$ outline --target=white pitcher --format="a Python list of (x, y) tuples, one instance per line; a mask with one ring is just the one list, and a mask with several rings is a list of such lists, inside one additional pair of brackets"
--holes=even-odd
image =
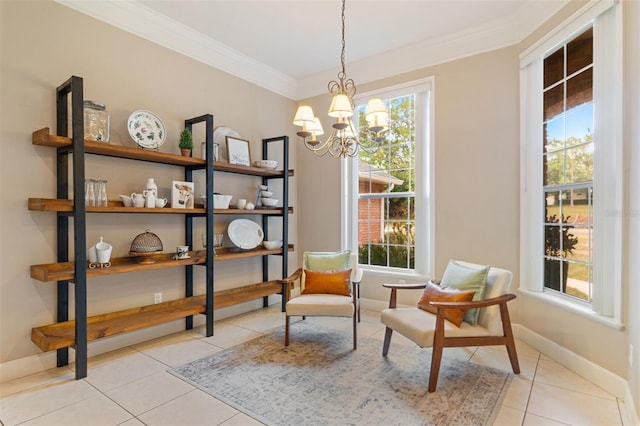
[(134, 207), (144, 207), (145, 205), (145, 199), (143, 194), (138, 194), (134, 192), (131, 195)]

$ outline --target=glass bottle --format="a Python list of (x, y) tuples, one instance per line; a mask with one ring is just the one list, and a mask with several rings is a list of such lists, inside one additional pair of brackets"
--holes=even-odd
[(107, 186), (106, 188), (107, 180), (96, 180), (97, 187), (96, 192), (96, 206), (108, 207)]
[(84, 108), (84, 139), (101, 142), (108, 142), (110, 135), (110, 116), (104, 104), (99, 104), (89, 100), (85, 100), (83, 104)]
[(95, 206), (95, 200), (96, 202), (95, 195), (95, 181), (92, 179), (86, 179), (85, 182), (85, 206)]

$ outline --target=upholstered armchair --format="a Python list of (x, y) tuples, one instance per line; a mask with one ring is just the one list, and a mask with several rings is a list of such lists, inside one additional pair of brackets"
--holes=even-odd
[(303, 267), (298, 270), (284, 281), (286, 285), (286, 311), (285, 334), (285, 346), (289, 345), (291, 316), (316, 316), (347, 317), (352, 318), (353, 326), (353, 348), (357, 349), (357, 323), (360, 319), (359, 296), (359, 285), (362, 278), (362, 271), (358, 269), (357, 256), (349, 251), (339, 252), (305, 252), (303, 256)]
[[(436, 389), (443, 349), (449, 347), (505, 345), (514, 374), (519, 374), (520, 370), (507, 305), (508, 301), (515, 299), (515, 295), (508, 293), (513, 274), (507, 270), (451, 260), (440, 283), (432, 281), (425, 284), (382, 284), (391, 290), (389, 308), (382, 311), (381, 321), (386, 327), (382, 355), (387, 357), (393, 331), (398, 332), (423, 348), (433, 347), (428, 391), (433, 393)], [(404, 289), (425, 289), (417, 307), (397, 307), (397, 291)]]

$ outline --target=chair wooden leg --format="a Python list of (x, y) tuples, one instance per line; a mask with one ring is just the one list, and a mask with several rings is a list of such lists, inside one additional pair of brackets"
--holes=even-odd
[(511, 342), (506, 345), (507, 350), (510, 361), (514, 374), (520, 374), (520, 368), (514, 341), (512, 340)]
[(390, 327), (386, 327), (384, 340), (382, 354), (385, 357), (388, 353), (389, 348), (392, 335), (393, 331)]
[(357, 348), (357, 316), (355, 312), (354, 311), (353, 318), (353, 349), (356, 350)]
[(290, 318), (287, 314), (286, 316), (285, 325), (285, 346), (289, 346), (289, 332)]
[(443, 351), (443, 347), (439, 345), (437, 347), (434, 343), (432, 354), (432, 359), (429, 378), (428, 391), (429, 393), (435, 392), (437, 385), (438, 378), (442, 355)]
[(520, 370), (518, 358), (509, 315), (507, 306), (506, 302), (500, 304), (500, 308), (501, 318), (503, 326), (503, 330), (506, 340), (506, 346), (509, 358), (514, 374), (520, 374)]
[(436, 389), (443, 350), (444, 342), (444, 316), (439, 308), (435, 327), (432, 351), (432, 360), (431, 364), (428, 388), (428, 392), (433, 393)]

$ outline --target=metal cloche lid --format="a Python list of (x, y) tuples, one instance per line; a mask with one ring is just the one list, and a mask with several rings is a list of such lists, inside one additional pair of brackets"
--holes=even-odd
[(155, 234), (150, 232), (148, 228), (145, 232), (140, 234), (135, 237), (131, 245), (130, 252), (136, 252), (143, 253), (159, 251), (163, 251), (163, 246), (161, 241), (159, 237)]

